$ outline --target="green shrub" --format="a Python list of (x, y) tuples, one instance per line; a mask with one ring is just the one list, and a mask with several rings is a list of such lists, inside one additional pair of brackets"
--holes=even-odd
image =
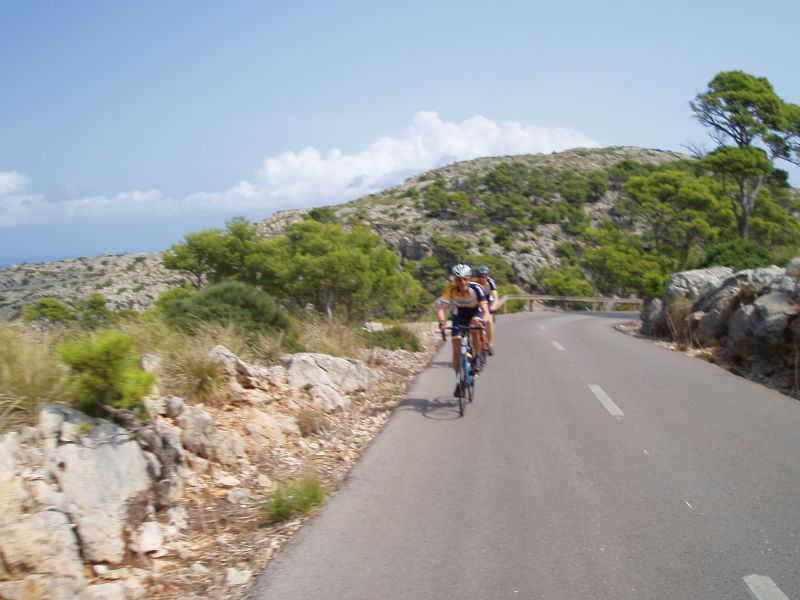
[(75, 309), (53, 297), (43, 297), (38, 299), (24, 308), (22, 316), (24, 321), (29, 322), (43, 320), (48, 321), (52, 323), (65, 324), (73, 322), (78, 318)]
[(240, 282), (225, 282), (204, 288), (192, 296), (165, 303), (164, 314), (168, 322), (185, 331), (195, 331), (201, 324), (214, 323), (234, 326), (244, 332), (258, 333), (268, 331), (286, 330), (289, 324), (288, 320), (275, 304), (271, 297), (251, 285)]
[(654, 298), (660, 297), (663, 295), (666, 278), (658, 272), (651, 272), (645, 273), (642, 278), (642, 292), (645, 297)]
[(573, 204), (581, 204), (586, 200), (590, 190), (590, 185), (589, 180), (583, 175), (570, 170), (563, 173), (558, 189), (559, 192), (566, 201)]
[(566, 266), (557, 269), (545, 269), (538, 272), (537, 276), (540, 286), (543, 287), (548, 294), (560, 296), (591, 296), (593, 289), (591, 282), (588, 281), (582, 271), (576, 267)]
[(270, 525), (289, 520), (298, 516), (308, 514), (313, 508), (321, 505), (325, 499), (325, 492), (321, 479), (315, 474), (308, 474), (280, 486), (266, 498), (264, 507), (265, 519), (266, 523)]
[(182, 285), (177, 287), (171, 288), (159, 294), (155, 302), (155, 308), (158, 312), (165, 313), (169, 312), (169, 307), (180, 300), (188, 300), (192, 298), (197, 294), (197, 290), (195, 288), (188, 285)]
[(136, 410), (140, 408), (142, 397), (148, 394), (154, 382), (155, 378), (153, 374), (144, 372), (138, 367), (138, 355), (131, 337), (119, 331), (106, 330), (97, 333), (89, 339), (66, 341), (58, 347), (59, 358), (70, 368), (70, 384), (73, 396), (79, 409), (89, 414), (100, 414), (104, 404), (120, 409)]
[(768, 266), (775, 262), (774, 257), (770, 251), (758, 244), (748, 239), (738, 238), (734, 240), (715, 244), (708, 248), (702, 261), (699, 266), (703, 268), (713, 266), (727, 266), (737, 271), (747, 269)]
[(658, 166), (648, 163), (641, 163), (634, 160), (626, 158), (616, 164), (609, 169), (608, 174), (609, 184), (616, 189), (620, 189), (631, 177), (638, 176), (646, 176), (657, 170)]
[[(503, 305), (502, 312), (510, 313), (525, 311), (526, 300), (510, 300)], [(501, 284), (497, 286), (499, 295), (501, 298), (506, 295), (511, 295), (524, 294), (525, 292), (518, 286), (514, 284)]]
[(588, 192), (586, 197), (587, 201), (594, 202), (598, 201), (605, 195), (608, 190), (609, 184), (609, 179), (607, 173), (603, 171), (592, 171), (587, 175), (588, 185)]
[(493, 241), (498, 244), (505, 245), (510, 239), (510, 234), (508, 230), (500, 228), (493, 228)]
[(328, 224), (340, 222), (333, 208), (329, 207), (316, 207), (309, 210), (303, 218), (316, 221), (320, 223), (326, 223)]
[(417, 352), (421, 350), (419, 339), (415, 333), (405, 327), (399, 326), (395, 326), (383, 331), (364, 331), (363, 336), (368, 346), (376, 346), (391, 349), (405, 349), (413, 352)]
[(108, 325), (115, 321), (116, 317), (113, 312), (107, 305), (107, 299), (99, 293), (95, 293), (76, 302), (76, 308), (80, 324), (89, 329), (97, 329)]

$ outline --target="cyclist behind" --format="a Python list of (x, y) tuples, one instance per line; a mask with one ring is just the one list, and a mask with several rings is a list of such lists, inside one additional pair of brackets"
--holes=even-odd
[(492, 311), (492, 305), (498, 300), (499, 296), (495, 282), (489, 275), (490, 270), (488, 266), (484, 264), (478, 268), (478, 273), (477, 282), (481, 287), (487, 299), (488, 310), (483, 317), (487, 327), (488, 352), (491, 357), (494, 353), (494, 314)]
[[(481, 316), (488, 314), (488, 307), (485, 295), (480, 285), (470, 281), (471, 269), (467, 264), (457, 264), (450, 269), (455, 281), (449, 283), (446, 289), (437, 302), (438, 306), (439, 329), (444, 332), (445, 324), (445, 305), (450, 307), (453, 328), (452, 335), (452, 362), (454, 370), (457, 370), (460, 358), (460, 340), (462, 336), (461, 328), (472, 326), (479, 327), (483, 325)], [(477, 358), (480, 353), (481, 347), (480, 330), (471, 330), (473, 352), (473, 368), (476, 373), (479, 371)]]

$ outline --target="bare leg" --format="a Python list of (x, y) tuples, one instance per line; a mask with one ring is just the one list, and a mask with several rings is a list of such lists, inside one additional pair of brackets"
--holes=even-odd
[[(481, 332), (477, 329), (475, 329), (470, 331), (472, 339), (473, 352), (475, 357), (479, 356), (481, 351), (482, 344), (481, 343)], [(479, 327), (481, 324), (480, 320), (476, 318), (471, 321), (471, 326), (475, 327)]]
[(457, 372), (460, 359), (460, 347), (461, 341), (460, 337), (452, 337), (452, 361), (453, 369)]

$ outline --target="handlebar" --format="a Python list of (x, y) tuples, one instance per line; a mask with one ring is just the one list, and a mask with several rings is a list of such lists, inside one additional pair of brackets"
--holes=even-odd
[[(487, 328), (484, 326), (467, 326), (465, 327), (459, 327), (455, 328), (460, 331), (464, 331), (479, 330), (483, 331)], [(453, 331), (454, 327), (451, 326), (442, 328), (440, 331), (443, 340), (446, 340), (446, 336), (445, 331), (448, 330)]]

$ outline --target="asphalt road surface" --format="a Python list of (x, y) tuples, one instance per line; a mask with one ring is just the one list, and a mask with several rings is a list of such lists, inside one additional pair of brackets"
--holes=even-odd
[(349, 480), (260, 576), (250, 598), (273, 600), (609, 599), (800, 599), (800, 402), (707, 363), (615, 331), (620, 315), (585, 313), (524, 313), (500, 316), (497, 325), (497, 352), (477, 382), (476, 397), (463, 418), (458, 417), (449, 347), (441, 347), (427, 370), (419, 376), (387, 426), (352, 471)]

